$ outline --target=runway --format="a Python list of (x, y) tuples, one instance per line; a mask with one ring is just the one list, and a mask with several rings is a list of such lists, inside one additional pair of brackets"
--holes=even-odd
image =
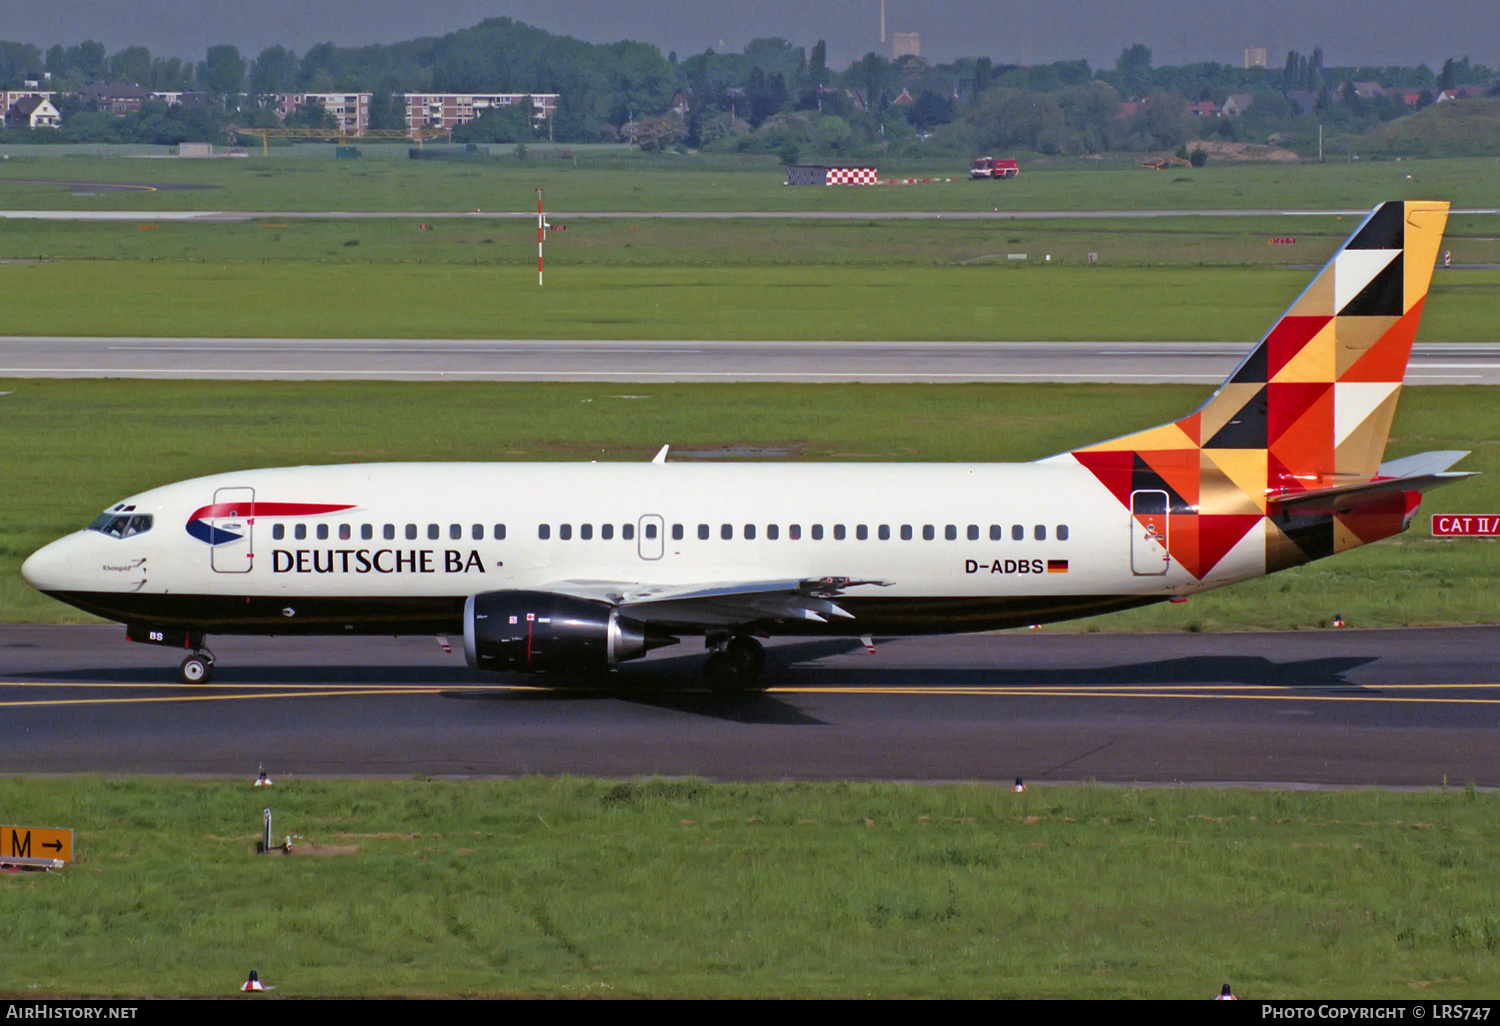
[[(1305, 209), (1271, 208), (1049, 210), (789, 210), (728, 210), (714, 211), (650, 210), (628, 211), (548, 210), (547, 217), (558, 224), (568, 220), (805, 220), (809, 221), (872, 220), (978, 220), (982, 221), (1135, 220), (1188, 217), (1236, 218), (1251, 217), (1364, 217), (1370, 207)], [(110, 211), (13, 209), (0, 211), (0, 220), (27, 220), (104, 222), (243, 222), (267, 219), (359, 220), (396, 219), (534, 220), (536, 210), (360, 211), (308, 210), (304, 211), (160, 210)], [(1451, 209), (1451, 215), (1495, 216), (1500, 213), (1500, 207)]]
[[(1020, 382), (1187, 383), (1211, 385), (1222, 382), (1252, 348), (1252, 343), (1026, 342), (907, 342), (462, 340), (83, 337), (9, 337), (0, 337), (0, 378), (53, 377), (260, 380), (406, 380), (578, 381), (628, 383), (705, 382)], [(1427, 343), (1414, 346), (1406, 384), (1500, 384), (1500, 344)]]
[(174, 685), (175, 651), (124, 643), (122, 627), (0, 627), (0, 771), (242, 775), (249, 780), (262, 763), (274, 777), (309, 775), (697, 775), (719, 780), (818, 779), (1053, 781), (1415, 787), (1500, 786), (1500, 627), (1388, 631), (1332, 630), (1270, 634), (1077, 635), (1036, 632), (878, 641), (875, 654), (845, 641), (791, 641), (770, 645), (766, 695), (720, 699), (698, 689), (702, 652), (686, 644), (623, 668), (609, 690), (538, 689), (536, 678), (479, 677), (433, 639), (209, 639), (220, 661), (212, 686)]

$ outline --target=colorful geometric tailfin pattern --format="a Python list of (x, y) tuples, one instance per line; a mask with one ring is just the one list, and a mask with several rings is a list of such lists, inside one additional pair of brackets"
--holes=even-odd
[(1130, 510), (1132, 493), (1143, 490), (1166, 491), (1171, 506), (1167, 548), (1172, 559), (1199, 580), (1264, 521), (1267, 573), (1397, 533), (1410, 509), (1398, 500), (1336, 514), (1296, 515), (1280, 510), (1278, 496), (1373, 479), (1381, 461), (1446, 220), (1447, 202), (1388, 202), (1372, 211), (1242, 364), (1199, 410), (1179, 421), (1072, 452)]

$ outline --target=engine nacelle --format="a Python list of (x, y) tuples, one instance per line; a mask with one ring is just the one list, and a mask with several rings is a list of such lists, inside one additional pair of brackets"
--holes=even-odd
[(465, 656), (469, 666), (483, 670), (527, 673), (549, 671), (575, 673), (603, 670), (614, 664), (644, 656), (650, 649), (676, 643), (676, 638), (649, 635), (645, 625), (620, 615), (618, 608), (609, 603), (538, 591), (503, 591), (470, 595), (465, 606), (464, 633)]

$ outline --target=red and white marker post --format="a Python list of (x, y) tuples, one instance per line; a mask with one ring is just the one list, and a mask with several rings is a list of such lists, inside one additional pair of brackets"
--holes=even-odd
[(538, 285), (543, 286), (544, 258), (544, 245), (548, 230), (566, 231), (566, 225), (551, 225), (546, 219), (543, 206), (543, 189), (539, 188), (535, 190), (538, 198), (538, 220), (537, 224), (538, 258)]

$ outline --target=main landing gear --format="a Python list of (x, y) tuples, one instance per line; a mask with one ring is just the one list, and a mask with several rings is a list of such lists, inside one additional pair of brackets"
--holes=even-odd
[(704, 665), (704, 680), (712, 692), (723, 694), (750, 692), (763, 690), (764, 686), (758, 679), (764, 667), (765, 653), (763, 645), (753, 637), (741, 635), (725, 638), (710, 637), (707, 642), (712, 651)]

